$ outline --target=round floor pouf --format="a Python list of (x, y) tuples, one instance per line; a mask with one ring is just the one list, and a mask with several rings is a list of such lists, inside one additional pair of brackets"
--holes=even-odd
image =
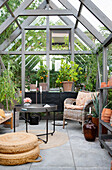
[(21, 132), (18, 132), (14, 133), (9, 133), (1, 135), (0, 136), (0, 153), (12, 154), (21, 153), (32, 150), (33, 149), (38, 146), (38, 139), (36, 135), (29, 133)]
[[(38, 146), (33, 149), (29, 151), (23, 153), (13, 154), (6, 154), (0, 153), (0, 164), (3, 165), (17, 165), (24, 164), (30, 162), (35, 162), (35, 159), (42, 156), (39, 155), (40, 151), (39, 146)], [(37, 161), (39, 162), (38, 159)]]

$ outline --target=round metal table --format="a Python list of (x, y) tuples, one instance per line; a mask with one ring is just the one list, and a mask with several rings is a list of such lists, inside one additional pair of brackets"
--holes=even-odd
[[(55, 131), (55, 112), (57, 109), (57, 105), (51, 104), (48, 105), (44, 104), (31, 104), (29, 105), (15, 105), (14, 110), (14, 132), (16, 132), (15, 125), (15, 117), (16, 111), (18, 111), (24, 113), (25, 113), (26, 130), (27, 133), (28, 131), (28, 114), (31, 113), (37, 113), (41, 112), (46, 113), (46, 131), (44, 134), (40, 134), (36, 136), (41, 136), (46, 135), (46, 140), (42, 140), (46, 143), (48, 142), (48, 135), (51, 134), (52, 136)], [(54, 112), (54, 116), (53, 121), (54, 121), (53, 128), (53, 132), (49, 133), (48, 132), (48, 126), (49, 114), (50, 112)]]

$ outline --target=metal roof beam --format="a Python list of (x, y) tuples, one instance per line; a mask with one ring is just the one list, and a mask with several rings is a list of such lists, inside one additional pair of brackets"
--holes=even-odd
[(0, 0), (0, 8), (4, 7), (3, 6), (8, 0)]
[(14, 22), (21, 12), (22, 11), (28, 7), (33, 1), (34, 0), (26, 0), (13, 12), (15, 13), (13, 13), (15, 17), (9, 16), (2, 24), (1, 26), (0, 24), (0, 33), (1, 35), (3, 31), (13, 23), (11, 22)]
[[(58, 54), (59, 55), (63, 55), (61, 54), (66, 55), (72, 54), (71, 53), (71, 51), (67, 50), (62, 50), (64, 51), (58, 50), (50, 50), (49, 54), (52, 55)], [(24, 54), (27, 55), (46, 55), (46, 51), (25, 51)], [(0, 51), (0, 54), (3, 55), (9, 55), (7, 54), (12, 55), (21, 55), (22, 53), (22, 51)], [(90, 51), (74, 51), (74, 53), (75, 55), (80, 54), (81, 55), (86, 54), (89, 55), (87, 54), (92, 54), (92, 52)]]
[[(68, 25), (61, 25), (57, 26), (56, 24), (56, 26), (52, 25), (54, 26), (49, 26), (49, 29), (54, 30), (70, 30), (72, 27)], [(40, 26), (28, 26), (23, 29), (27, 30), (46, 30), (46, 26), (42, 26), (44, 25)]]
[[(88, 44), (86, 45), (90, 47), (90, 48), (94, 48), (95, 50), (96, 46), (95, 45), (89, 37), (78, 28), (78, 31), (74, 32), (77, 33), (75, 34), (79, 36), (79, 32), (78, 34), (79, 30), (81, 32), (80, 39), (86, 43), (84, 44)], [(74, 24), (68, 17), (62, 16), (63, 17), (59, 16), (60, 18), (64, 23), (73, 27), (74, 25)], [(58, 9), (58, 8), (51, 0), (50, 2), (50, 7), (54, 9)]]
[[(22, 31), (18, 28), (10, 35), (10, 37), (3, 42), (0, 46), (0, 50), (5, 50), (16, 38), (20, 35)], [(37, 17), (34, 16), (34, 17), (31, 16), (27, 18), (21, 25), (22, 28), (23, 26), (23, 28), (31, 24)], [(38, 7), (38, 9), (45, 8), (46, 4), (46, 0)]]
[(75, 30), (76, 36), (77, 34), (79, 38), (83, 40), (82, 41), (86, 44), (88, 44), (86, 45), (93, 49), (96, 49), (96, 47), (92, 40), (78, 28)]
[[(7, 3), (5, 3), (6, 6), (13, 18), (14, 17), (15, 19), (15, 17), (12, 11)], [(16, 18), (15, 20), (19, 28), (21, 29), (21, 27), (18, 21), (17, 20)]]
[(103, 46), (107, 47), (112, 41), (112, 32), (106, 39), (103, 44)]
[(71, 10), (72, 11), (75, 18), (78, 19), (79, 22), (93, 35), (96, 39), (102, 43), (103, 43), (105, 39), (101, 34), (101, 33), (96, 30), (93, 26), (93, 25), (90, 24), (86, 19), (87, 18), (84, 18), (81, 14), (78, 18), (77, 16), (77, 12), (78, 13), (76, 9), (66, 0), (59, 0), (60, 3), (66, 8)]
[(84, 6), (98, 19), (106, 28), (112, 32), (112, 21), (98, 8), (91, 0), (87, 1), (89, 0), (78, 0), (82, 3), (83, 3)]
[(99, 45), (101, 46), (96, 49), (96, 53), (98, 53), (103, 50), (103, 47), (107, 47), (108, 45), (112, 43), (112, 32), (106, 39), (102, 45)]
[(69, 10), (65, 9), (59, 10), (61, 9), (56, 10), (52, 9), (52, 10), (36, 9), (34, 10), (25, 10), (20, 12), (19, 15), (20, 16), (61, 16), (59, 15), (64, 16), (62, 15), (67, 16), (65, 15), (69, 16), (67, 15), (73, 15), (73, 13)]
[(9, 55), (7, 54), (12, 55), (21, 55), (23, 53), (20, 51), (0, 51), (0, 54), (3, 55)]
[[(83, 4), (81, 2), (79, 9), (77, 16), (78, 18), (80, 15), (82, 10)], [(75, 28), (76, 29), (78, 25), (78, 19), (76, 19)]]
[(46, 3), (49, 4), (49, 0), (46, 0)]

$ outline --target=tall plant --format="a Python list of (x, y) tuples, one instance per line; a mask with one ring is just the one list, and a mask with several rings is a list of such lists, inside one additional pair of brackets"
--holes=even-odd
[(14, 100), (18, 101), (19, 100), (16, 96), (16, 93), (17, 89), (16, 85), (12, 80), (13, 76), (14, 76), (12, 72), (11, 71), (7, 69), (7, 70), (4, 71), (2, 76), (0, 78), (0, 102), (4, 104), (5, 106), (6, 104), (6, 109), (9, 110), (11, 105), (11, 109), (14, 104)]

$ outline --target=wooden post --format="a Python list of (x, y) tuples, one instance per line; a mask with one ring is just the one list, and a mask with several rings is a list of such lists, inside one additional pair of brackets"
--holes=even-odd
[[(103, 47), (103, 82), (106, 82), (107, 84), (107, 47)], [(103, 100), (105, 100), (105, 98), (107, 95), (107, 90), (103, 90)]]
[[(47, 21), (46, 26), (47, 24), (46, 29), (46, 64), (48, 68), (48, 78), (47, 76), (48, 89), (49, 91), (49, 89), (50, 84), (49, 86), (50, 79), (50, 60), (49, 55), (50, 47), (49, 43), (50, 39), (49, 36), (50, 38), (49, 34), (50, 36), (49, 29), (49, 16), (47, 16), (47, 20), (46, 23)], [(47, 11), (49, 8), (49, 4), (47, 4)]]
[(22, 85), (22, 102), (23, 104), (23, 100), (25, 96), (25, 31), (26, 30), (22, 29), (22, 66), (21, 71)]

